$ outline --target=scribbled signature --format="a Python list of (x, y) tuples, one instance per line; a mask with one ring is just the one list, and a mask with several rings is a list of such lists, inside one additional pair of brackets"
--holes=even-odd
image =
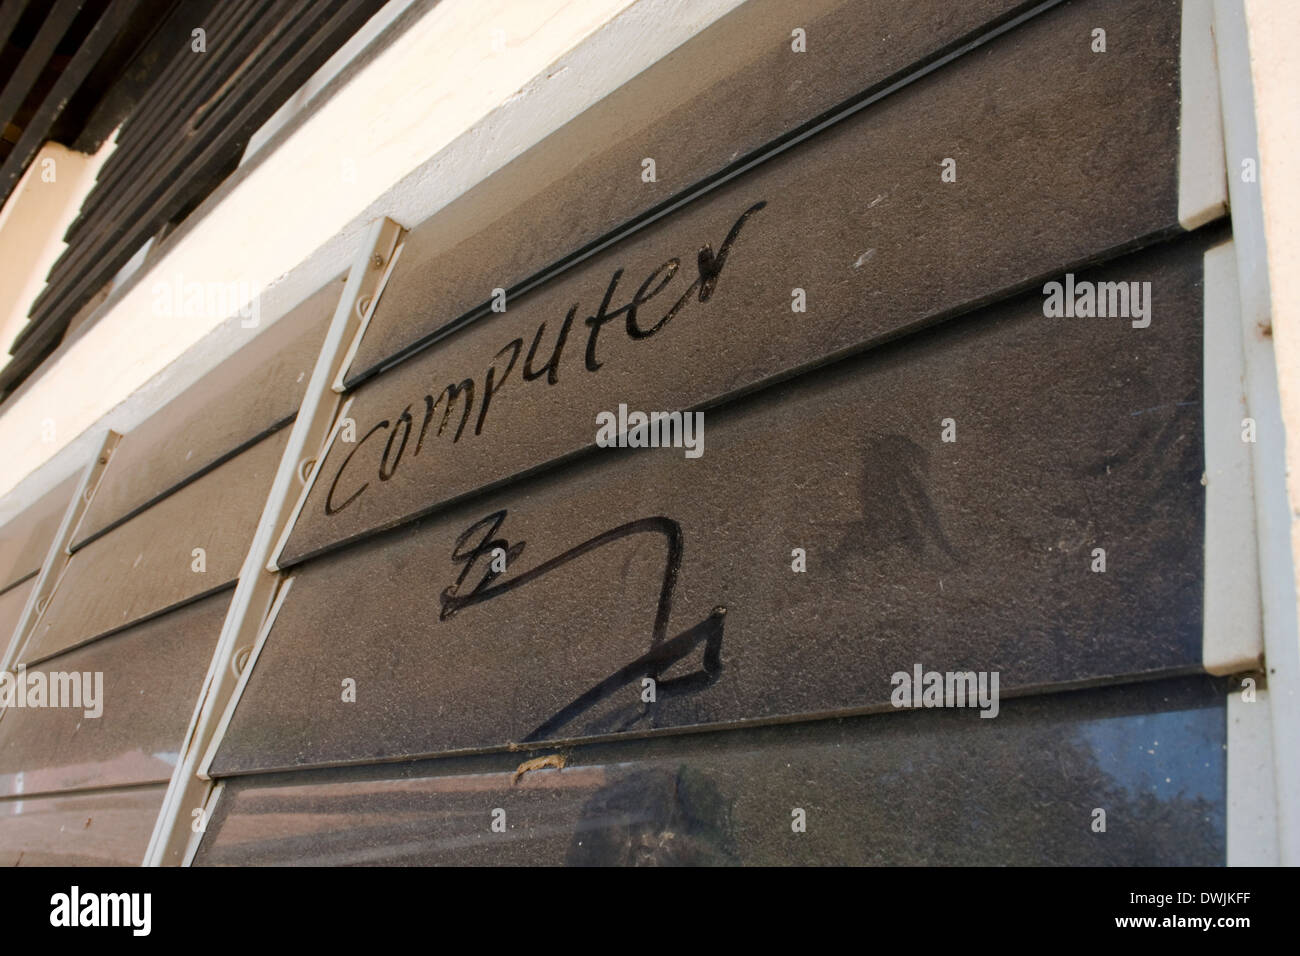
[[(678, 522), (663, 516), (641, 518), (610, 529), (529, 570), (497, 582), (506, 573), (495, 568), (491, 557), (499, 549), (505, 553), (507, 569), (524, 553), (526, 541), (512, 543), (498, 535), (508, 514), (504, 508), (476, 521), (459, 536), (450, 555), (453, 562), (462, 565), (459, 575), (441, 594), (440, 620), (445, 621), (462, 611), (529, 584), (576, 559), (628, 537), (640, 534), (660, 535), (668, 546), (649, 650), (578, 696), (528, 734), (525, 743), (554, 737), (564, 727), (632, 682), (647, 677), (656, 681), (654, 702), (621, 707), (594, 727), (587, 728), (587, 733), (622, 732), (649, 716), (652, 727), (657, 705), (665, 700), (701, 691), (717, 682), (722, 672), (721, 649), (726, 608), (716, 606), (708, 617), (674, 637), (666, 639), (673, 594), (683, 555), (683, 536)], [(703, 644), (702, 668), (664, 681), (660, 676)], [(478, 564), (487, 565), (477, 583), (465, 588)]]

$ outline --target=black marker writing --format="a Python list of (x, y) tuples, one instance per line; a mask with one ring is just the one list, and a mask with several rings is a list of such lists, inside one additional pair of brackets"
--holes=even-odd
[[(404, 459), (419, 457), (429, 439), (442, 436), (458, 403), (461, 408), (459, 422), (451, 439), (453, 445), (461, 440), (477, 398), (479, 404), (473, 434), (482, 435), (493, 400), (510, 382), (528, 382), (544, 379), (548, 386), (559, 383), (561, 360), (580, 306), (574, 303), (557, 332), (549, 359), (541, 366), (536, 365), (546, 322), (539, 325), (526, 352), (524, 338), (514, 338), (497, 351), (485, 371), (479, 389), (471, 377), (441, 388), (373, 426), (344, 458), (333, 477), (323, 508), (330, 517), (346, 509), (372, 486), (372, 482), (357, 476), (372, 468), (381, 483), (392, 479)], [(664, 292), (682, 270), (681, 260), (675, 257), (658, 266), (642, 282), (624, 305), (613, 307), (624, 272), (621, 267), (614, 272), (594, 313), (583, 320), (589, 332), (582, 358), (585, 370), (596, 373), (603, 366), (598, 356), (600, 332), (606, 324), (622, 318), (629, 339), (646, 340), (660, 331), (692, 302), (708, 303), (716, 290), (720, 276), (747, 220), (767, 205), (761, 200), (744, 211), (728, 232), (716, 253), (707, 242), (697, 251), (694, 280), (656, 322), (646, 325), (649, 304)], [(369, 455), (380, 455), (379, 461), (364, 465), (358, 462), (350, 479), (343, 477), (360, 448), (377, 430), (391, 430), (381, 453), (377, 443), (371, 446)], [(415, 442), (408, 442), (415, 425), (413, 416), (424, 406)], [(341, 480), (352, 492), (340, 501), (334, 499)], [(439, 405), (443, 408), (435, 430), (429, 431)], [(511, 378), (522, 352), (525, 357), (519, 373)]]
[[(696, 692), (714, 684), (722, 674), (721, 649), (725, 608), (714, 608), (709, 617), (671, 639), (665, 639), (673, 593), (682, 559), (683, 541), (679, 524), (664, 516), (642, 518), (606, 531), (523, 573), (495, 584), (501, 573), (492, 567), (491, 557), (498, 548), (506, 552), (508, 566), (524, 551), (525, 541), (510, 544), (506, 538), (497, 536), (508, 513), (503, 509), (478, 520), (458, 537), (450, 557), (463, 567), (454, 583), (442, 591), (440, 620), (446, 620), (466, 608), (485, 602), (537, 581), (550, 572), (600, 548), (637, 534), (661, 535), (666, 542), (667, 552), (648, 652), (595, 685), (524, 737), (525, 742), (553, 737), (558, 730), (632, 681), (648, 676), (657, 682), (656, 701)], [(659, 676), (703, 643), (705, 656), (701, 670), (664, 681)], [(461, 593), (474, 568), (481, 561), (488, 566), (471, 590)], [(644, 706), (614, 729), (623, 730), (651, 711)]]

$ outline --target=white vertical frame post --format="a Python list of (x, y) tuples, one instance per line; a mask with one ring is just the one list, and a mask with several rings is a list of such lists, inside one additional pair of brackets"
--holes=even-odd
[(50, 546), (16, 627), (0, 660), (0, 672), (11, 672), (42, 615), (70, 560), (69, 546), (110, 460), (122, 437), (120, 433), (110, 430), (105, 435), (98, 452), (87, 466), (72, 498), (65, 510), (62, 521)]
[(1253, 160), (1258, 171), (1259, 154), (1250, 52), (1244, 6), (1240, 0), (1214, 0), (1214, 21), (1224, 125), (1226, 162), (1239, 290), (1249, 417), (1254, 418), (1257, 441), (1251, 445), (1258, 543), (1262, 625), (1268, 692), (1255, 706), (1267, 699), (1271, 721), (1278, 855), (1277, 862), (1285, 866), (1300, 863), (1300, 662), (1300, 633), (1291, 534), (1292, 516), (1287, 487), (1285, 434), (1272, 338), (1272, 296), (1269, 276), (1263, 203), (1257, 174), (1252, 182), (1242, 176), (1242, 160)]
[(1270, 706), (1261, 666), (1264, 651), (1261, 606), (1259, 550), (1251, 447), (1242, 436), (1243, 420), (1250, 416), (1235, 244), (1230, 240), (1207, 251), (1204, 258), (1204, 440), (1206, 471), (1205, 556), (1203, 612), (1203, 659), (1206, 670), (1216, 675), (1237, 675), (1227, 694), (1226, 831), (1228, 865), (1274, 865), (1277, 861), (1277, 825)]
[[(319, 469), (320, 450), (331, 431), (341, 398), (331, 389), (346, 351), (352, 344), (370, 308), (387, 271), (403, 228), (385, 217), (372, 224), (355, 260), (321, 348), (245, 561), (166, 794), (143, 863), (148, 866), (187, 864), (193, 858), (220, 791), (203, 771), (202, 757), (219, 741), (227, 713), (253, 664), (253, 654), (269, 629), (268, 613), (284, 594), (280, 574), (267, 569), (273, 550), (299, 500), (307, 475)], [(247, 647), (250, 655), (238, 674), (234, 666), (237, 653)]]

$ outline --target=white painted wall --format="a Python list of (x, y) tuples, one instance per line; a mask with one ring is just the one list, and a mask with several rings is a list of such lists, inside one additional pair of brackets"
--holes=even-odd
[(58, 143), (47, 143), (39, 152), (0, 211), (0, 367), (8, 363), (10, 347), (15, 337), (26, 325), (30, 305), (44, 286), (45, 277), (66, 246), (62, 237), (75, 217), (101, 166), (114, 149), (111, 136), (96, 155), (90, 156), (70, 150)]
[[(1300, 56), (1296, 55), (1300, 38), (1300, 3), (1283, 0), (1249, 0), (1246, 6), (1250, 43), (1250, 64), (1256, 107), (1260, 190), (1272, 306), (1272, 334), (1282, 408), (1290, 433), (1300, 429)], [(1300, 436), (1288, 442), (1286, 456), (1289, 493), (1293, 517), (1300, 514)], [(1300, 522), (1291, 521), (1293, 553), (1300, 553)]]
[(1245, 9), (1250, 55), (1250, 76), (1254, 95), (1262, 232), (1270, 296), (1270, 336), (1276, 371), (1276, 392), (1285, 429), (1285, 486), (1289, 510), (1278, 520), (1289, 533), (1292, 581), (1290, 590), (1277, 595), (1278, 602), (1291, 601), (1286, 630), (1276, 629), (1266, 649), (1273, 726), (1279, 820), (1280, 862), (1289, 866), (1300, 863), (1300, 691), (1300, 640), (1295, 603), (1300, 591), (1300, 497), (1300, 91), (1300, 59), (1295, 52), (1300, 40), (1300, 4), (1286, 0), (1246, 0)]

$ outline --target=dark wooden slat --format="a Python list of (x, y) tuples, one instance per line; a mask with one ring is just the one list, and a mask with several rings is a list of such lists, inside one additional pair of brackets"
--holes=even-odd
[[(114, 217), (111, 232), (97, 240), (95, 262), (75, 281), (68, 281), (57, 301), (42, 309), (17, 338), (13, 361), (0, 374), (0, 388), (9, 388), (30, 369), (32, 360), (52, 348), (78, 303), (109, 280), (155, 227), (192, 200), (191, 182), (211, 175), (234, 143), (241, 149), (244, 141), (283, 102), (285, 91), (298, 88), (380, 5), (375, 1), (349, 5), (331, 18), (326, 28), (304, 40), (293, 38), (288, 60), (267, 83), (257, 85), (251, 97), (228, 122), (227, 137), (209, 144), (182, 169), (174, 172), (163, 185), (163, 192), (144, 209), (132, 210), (130, 216)], [(275, 62), (290, 50), (284, 48), (270, 57)]]
[[(189, 49), (192, 24), (207, 19), (209, 7), (221, 0), (145, 0), (134, 17), (135, 23), (128, 29), (137, 42), (116, 59), (111, 51), (91, 75), (77, 97), (81, 102), (79, 125), (63, 132), (60, 139), (78, 152), (96, 153), (111, 135), (120, 143), (122, 133), (145, 98), (151, 95), (160, 76), (174, 64), (178, 52)], [(79, 105), (74, 101), (67, 109), (74, 112)]]
[[(223, 76), (258, 43), (260, 10), (253, 10), (244, 22), (215, 28), (224, 30), (230, 37), (230, 41), (206, 54), (195, 54), (186, 49), (182, 54), (182, 64), (170, 90), (164, 90), (163, 101), (144, 110), (137, 110), (136, 115), (146, 117), (148, 122), (128, 138), (118, 137), (125, 148), (116, 151), (99, 176), (94, 190), (66, 235), (70, 245), (55, 265), (52, 275), (64, 275), (84, 248), (83, 244), (72, 242), (77, 236), (112, 214), (111, 205), (120, 201), (151, 175), (151, 169), (169, 166), (170, 150), (158, 150), (158, 144), (183, 139), (181, 132), (195, 102), (211, 94), (219, 85)], [(36, 305), (39, 309), (43, 301), (38, 297)]]
[[(0, 866), (137, 866), (143, 858), (167, 787), (162, 784), (112, 790), (86, 791), (0, 801)], [(85, 820), (97, 820), (102, 825), (86, 827)], [(112, 826), (103, 826), (104, 820), (112, 820)]]
[(27, 5), (27, 0), (6, 0), (6, 2), (0, 5), (0, 50), (6, 45), (14, 29), (17, 25)]
[[(219, 58), (192, 73), (176, 96), (176, 104), (158, 119), (134, 141), (131, 162), (102, 178), (86, 211), (69, 231), (70, 238), (86, 233), (91, 241), (69, 245), (55, 266), (54, 272), (63, 283), (84, 269), (101, 241), (89, 236), (93, 231), (140, 204), (140, 195), (153, 195), (165, 187), (168, 175), (178, 165), (174, 150), (159, 151), (156, 144), (164, 142), (188, 149), (205, 138), (188, 128), (199, 104), (214, 96), (226, 81), (265, 45), (267, 34), (279, 36), (284, 20), (268, 31), (255, 10), (245, 22), (231, 25), (232, 40), (211, 55)], [(37, 310), (44, 307), (39, 297), (36, 303)], [(205, 136), (210, 140), (221, 134), (209, 134)]]
[(4, 202), (48, 137), (49, 131), (68, 101), (128, 21), (136, 5), (135, 0), (115, 0), (90, 30), (69, 64), (60, 75), (33, 118), (28, 124), (0, 170), (0, 205)]
[[(119, 631), (128, 626), (186, 604), (231, 584), (238, 576), (287, 439), (288, 432), (282, 429), (148, 509), (72, 556), (21, 656), (29, 664)], [(204, 571), (193, 570), (193, 548), (205, 549)]]
[[(1223, 865), (1227, 763), (1224, 683), (1197, 677), (1006, 700), (996, 722), (947, 708), (575, 747), (566, 751), (565, 769), (515, 774), (525, 753), (444, 758), (434, 761), (227, 779), (194, 865), (692, 865), (712, 864), (773, 865)], [(1154, 787), (1151, 769), (1128, 755), (1146, 753), (1154, 729), (1171, 768)], [(1115, 822), (1104, 841), (1079, 823), (1104, 805)], [(503, 807), (511, 824), (508, 838), (487, 834), (488, 808)], [(789, 828), (792, 807), (812, 807), (808, 831), (793, 838)]]
[[(962, 57), (1045, 7), (999, 0), (970, 0), (956, 7), (944, 0), (899, 4), (891, 0), (818, 0), (803, 22), (818, 39), (816, 57), (792, 56), (787, 40), (788, 0), (750, 0), (592, 107), (411, 231), (405, 241), (403, 268), (395, 272), (345, 377), (349, 389), (477, 320), (492, 316), (490, 289), (501, 286), (511, 304), (613, 242), (632, 233), (828, 124), (897, 94), (910, 84)], [(661, 157), (656, 183), (643, 183), (635, 174), (643, 157)], [(438, 295), (431, 297), (418, 286), (437, 275)], [(408, 262), (422, 266), (407, 273)]]
[(7, 647), (12, 635), (16, 629), (30, 595), (37, 582), (35, 572), (8, 586), (0, 588), (0, 635), (5, 635), (0, 641)]
[[(137, 105), (123, 121), (118, 138), (124, 147), (135, 148), (135, 144), (157, 119), (160, 111), (179, 97), (176, 84), (184, 81), (187, 68), (195, 64), (190, 44), (192, 29), (206, 19), (208, 36), (227, 35), (258, 0), (218, 0), (209, 13), (193, 18), (190, 28), (184, 31), (183, 42), (178, 42), (175, 55), (170, 58), (164, 70), (155, 77)], [(105, 161), (105, 169), (113, 165), (117, 154)]]
[(110, 638), (60, 656), (50, 669), (102, 674), (102, 713), (98, 718), (84, 719), (84, 708), (10, 708), (0, 724), (0, 796), (73, 791), (87, 787), (123, 786), (168, 781), (173, 764), (168, 755), (178, 750), (230, 602), (230, 591), (223, 591)]
[(4, 366), (0, 368), (0, 397), (5, 397), (36, 367), (58, 346), (58, 336), (45, 336), (30, 341), (24, 346), (14, 346), (11, 350), (11, 360)]
[(58, 0), (42, 24), (31, 45), (20, 61), (13, 74), (0, 92), (0, 128), (12, 121), (60, 42), (84, 4), (84, 0)]
[[(80, 479), (79, 474), (66, 479), (0, 528), (0, 591), (4, 591), (20, 580), (38, 573)], [(8, 641), (9, 634), (2, 634), (0, 640)]]
[[(52, 271), (51, 280), (33, 307), (33, 322), (14, 341), (21, 346), (36, 327), (47, 321), (50, 315), (69, 309), (67, 302), (96, 289), (113, 276), (146, 237), (184, 207), (196, 180), (229, 162), (232, 151), (242, 151), (240, 137), (252, 131), (217, 125), (220, 134), (215, 138), (193, 137), (182, 139), (183, 147), (160, 169), (135, 175), (127, 189), (109, 189), (111, 202), (98, 219), (99, 231), (74, 246), (69, 246)], [(292, 50), (299, 40), (295, 32), (280, 36), (274, 56)], [(241, 92), (259, 102), (276, 98), (274, 92), (261, 97), (253, 76)], [(215, 90), (217, 78), (208, 78), (213, 82), (201, 87), (201, 95), (208, 95)], [(258, 116), (247, 123), (254, 128), (264, 117)], [(104, 258), (105, 249), (115, 249), (115, 255)]]
[(244, 0), (242, 6), (231, 7), (232, 14), (213, 24), (210, 35), (232, 37), (231, 42), (212, 52), (213, 61), (200, 60), (187, 46), (181, 50), (136, 109), (117, 138), (121, 146), (106, 161), (94, 189), (64, 237), (69, 243), (96, 219), (98, 212), (117, 195), (116, 186), (139, 175), (148, 163), (166, 162), (166, 156), (158, 156), (157, 144), (168, 132), (181, 126), (195, 92), (194, 87), (205, 81), (214, 85), (224, 64), (239, 52), (241, 37), (249, 41), (263, 8), (251, 10), (256, 0)]

